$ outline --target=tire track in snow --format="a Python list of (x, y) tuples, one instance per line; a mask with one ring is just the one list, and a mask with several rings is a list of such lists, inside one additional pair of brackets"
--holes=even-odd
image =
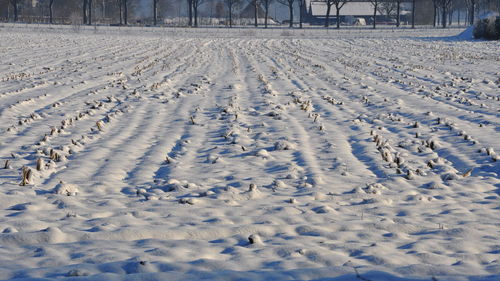
[[(137, 159), (141, 157), (150, 147), (154, 146), (154, 143), (146, 144), (146, 148), (139, 149), (145, 142), (145, 136), (149, 139), (154, 137), (157, 128), (162, 122), (162, 120), (168, 120), (165, 115), (167, 111), (163, 110), (159, 110), (159, 115), (151, 120), (147, 120), (147, 115), (158, 110), (158, 104), (154, 100), (152, 101), (147, 98), (143, 98), (133, 103), (141, 103), (140, 108), (134, 108), (131, 112), (132, 116), (130, 124), (125, 123), (121, 125), (113, 125), (115, 132), (110, 135), (106, 132), (104, 132), (106, 139), (101, 139), (85, 149), (89, 153), (79, 156), (83, 159), (90, 159), (95, 161), (98, 159), (106, 159), (112, 155), (109, 161), (105, 163), (91, 165), (93, 168), (88, 167), (88, 163), (82, 163), (77, 166), (87, 166), (85, 174), (97, 180), (93, 185), (106, 185), (101, 192), (116, 191), (127, 186), (126, 179), (128, 174), (137, 166)], [(116, 147), (114, 151), (105, 151), (103, 147), (111, 148)], [(93, 151), (91, 146), (98, 147)], [(56, 175), (62, 179), (63, 175)], [(75, 178), (71, 175), (65, 177)], [(125, 158), (129, 161), (122, 162)], [(144, 108), (145, 104), (147, 104), (147, 108)], [(72, 174), (71, 169), (68, 173)], [(125, 102), (126, 105), (131, 102)]]
[[(478, 148), (471, 147), (470, 142), (458, 142), (461, 144), (461, 149), (456, 149), (457, 141), (452, 139), (458, 133), (454, 131), (447, 134), (442, 133), (447, 131), (440, 130), (434, 131), (431, 126), (426, 133), (432, 137), (436, 137), (444, 141), (448, 147), (440, 150), (441, 152), (439, 155), (451, 161), (456, 168), (460, 171), (465, 171), (471, 167), (475, 166), (478, 167), (485, 163), (481, 160), (475, 165), (471, 163), (476, 162), (471, 160), (473, 155)], [(414, 99), (414, 96), (408, 96), (408, 94), (403, 93), (401, 89), (395, 87), (391, 84), (383, 83), (373, 83), (369, 82), (367, 83), (371, 88), (379, 89), (381, 90), (371, 91), (372, 97), (369, 99), (378, 98), (374, 102), (377, 104), (384, 104), (387, 97), (381, 94), (381, 92), (393, 93), (397, 92), (399, 93), (394, 98), (402, 100)], [(405, 121), (408, 123), (414, 123), (423, 119), (411, 112), (415, 111), (415, 107), (408, 108), (407, 102), (396, 104), (398, 111), (408, 113), (404, 115), (405, 119), (413, 120), (411, 122)], [(402, 132), (392, 138), (394, 139), (401, 139), (401, 133), (407, 132), (405, 128), (410, 125), (405, 125), (402, 127), (395, 127), (391, 124), (386, 123), (383, 127), (392, 128), (397, 132)], [(373, 80), (369, 79), (370, 80), (364, 80), (365, 83)], [(447, 145), (449, 142), (454, 144), (451, 146)], [(406, 136), (412, 135), (409, 131)], [(386, 106), (383, 108), (391, 108), (391, 106)], [(419, 102), (414, 100), (413, 104)], [(391, 94), (391, 99), (395, 96)], [(450, 138), (453, 140), (445, 141)], [(422, 111), (420, 115), (424, 115)], [(422, 131), (421, 129), (417, 131)]]
[[(167, 156), (171, 157), (175, 149), (184, 143), (190, 136), (188, 124), (183, 126), (179, 124), (188, 122), (190, 116), (185, 116), (185, 112), (192, 112), (193, 108), (204, 102), (205, 96), (198, 93), (192, 93), (185, 96), (174, 97), (170, 100), (175, 102), (171, 105), (167, 104), (167, 107), (175, 106), (177, 108), (165, 119), (170, 121), (167, 126), (162, 126), (156, 133), (156, 139), (161, 139), (154, 145), (150, 146), (145, 154), (145, 156), (136, 167), (128, 172), (127, 179), (133, 181), (132, 184), (139, 185), (148, 185), (152, 181), (157, 181), (168, 178), (172, 170), (171, 165), (166, 165), (165, 160)], [(183, 88), (195, 91), (204, 91), (195, 89), (188, 89), (195, 83), (203, 84), (203, 81), (192, 81), (191, 76), (186, 76), (187, 72), (196, 73), (208, 73), (213, 59), (212, 54), (205, 55), (201, 56), (195, 55), (190, 56), (189, 60), (175, 67), (175, 70), (166, 75), (161, 74), (163, 81), (168, 81), (168, 83), (159, 88)], [(169, 152), (164, 154), (165, 147), (168, 147)], [(202, 52), (198, 47), (194, 53)], [(148, 161), (153, 163), (146, 164)], [(164, 79), (168, 76), (168, 80)]]
[[(332, 143), (329, 137), (330, 133), (335, 136), (335, 143), (332, 145), (337, 148), (342, 148), (343, 151), (347, 150), (347, 153), (343, 152), (338, 153), (338, 149), (333, 153), (342, 157), (340, 165), (344, 166), (345, 162), (349, 163), (347, 169), (351, 166), (355, 167), (356, 173), (366, 181), (366, 175), (374, 175), (372, 169), (374, 165), (364, 157), (359, 158), (360, 155), (354, 153), (356, 149), (351, 146), (353, 139), (346, 137), (354, 132), (343, 129), (347, 125), (343, 124), (348, 120), (352, 120), (354, 116), (358, 116), (359, 113), (355, 115), (351, 113), (343, 119), (339, 119), (339, 112), (334, 112), (327, 109), (323, 109), (329, 114), (322, 114), (321, 121), (326, 129), (326, 135), (319, 134), (324, 143)], [(298, 89), (310, 97), (314, 97), (314, 91), (308, 90), (319, 88), (323, 85), (329, 89), (329, 84), (317, 79), (317, 76), (308, 76), (307, 79), (301, 78), (305, 76), (297, 74), (292, 69), (301, 69), (310, 68), (306, 65), (295, 66), (291, 64), (287, 66), (284, 62), (280, 63), (273, 58), (279, 53), (287, 52), (290, 48), (279, 47), (282, 44), (268, 48), (268, 52), (275, 52), (274, 56), (269, 54), (269, 58), (279, 70), (285, 73), (284, 77), (278, 77), (289, 83), (277, 88), (288, 89), (292, 91)], [(314, 107), (320, 107), (324, 101), (321, 98), (315, 99)], [(343, 106), (341, 113), (343, 114), (356, 111)], [(330, 181), (337, 182), (342, 179), (338, 176)], [(382, 176), (378, 168), (375, 174)], [(333, 125), (341, 122), (336, 126)], [(334, 117), (333, 121), (330, 117)], [(322, 149), (318, 148), (319, 152)]]
[[(203, 168), (206, 158), (203, 146), (207, 144), (213, 126), (214, 120), (210, 118), (210, 114), (207, 115), (207, 109), (210, 109), (216, 102), (217, 93), (222, 85), (213, 84), (209, 84), (204, 87), (202, 87), (191, 110), (186, 111), (193, 117), (195, 124), (189, 124), (189, 116), (184, 116), (186, 124), (183, 127), (183, 133), (178, 135), (177, 140), (172, 144), (167, 156), (171, 157), (174, 163), (166, 164), (168, 167), (158, 170), (156, 174), (156, 178), (168, 179), (168, 177), (181, 180), (189, 180), (193, 174), (204, 174), (197, 171)], [(209, 44), (204, 45), (201, 52), (206, 58), (206, 63), (203, 68), (191, 73), (191, 76), (196, 73), (201, 74), (208, 78), (208, 81), (218, 81), (227, 76), (226, 72), (220, 72), (220, 66), (228, 63), (227, 55), (222, 51), (222, 47), (219, 40), (211, 40)], [(217, 174), (215, 170), (212, 174)]]
[[(113, 90), (115, 89), (104, 90), (108, 87), (105, 82), (97, 85), (95, 85), (95, 79), (92, 85), (86, 86), (75, 92), (74, 90), (68, 92), (68, 94), (62, 96), (58, 94), (54, 95), (52, 99), (45, 103), (39, 104), (37, 109), (33, 110), (35, 114), (45, 114), (54, 115), (64, 111), (64, 107), (73, 107), (77, 108), (81, 107), (80, 103), (85, 100), (78, 97), (85, 97), (94, 92), (101, 90), (99, 96), (105, 95), (109, 97), (109, 90)], [(6, 143), (32, 143), (40, 135), (39, 133), (33, 134), (29, 134), (29, 129), (33, 128), (40, 132), (38, 124), (43, 121), (45, 125), (47, 122), (47, 118), (43, 118), (38, 120), (34, 120), (28, 127), (23, 126), (24, 129), (12, 137), (2, 140)], [(57, 103), (59, 103), (64, 106), (56, 109), (51, 106)], [(31, 135), (33, 137), (29, 140), (20, 141), (18, 137), (22, 137), (25, 139)], [(7, 147), (7, 148), (1, 150), (11, 151), (13, 147)], [(56, 120), (53, 124), (54, 126), (60, 123), (60, 120)], [(63, 92), (64, 90), (60, 88), (59, 92)], [(189, 53), (185, 56), (188, 57)], [(74, 85), (71, 85), (72, 88)]]

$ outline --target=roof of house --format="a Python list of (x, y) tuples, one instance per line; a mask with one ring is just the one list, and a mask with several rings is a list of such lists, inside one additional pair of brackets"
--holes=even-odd
[[(240, 18), (254, 18), (255, 14), (255, 7), (253, 3), (251, 1), (240, 13)], [(265, 18), (265, 12), (263, 8), (262, 8), (260, 4), (257, 4), (257, 14), (258, 18)]]
[[(356, 16), (369, 15), (373, 16), (374, 8), (371, 2), (347, 2), (340, 11), (341, 16)], [(307, 9), (310, 10), (311, 15), (316, 16), (325, 16), (327, 11), (327, 7), (325, 2), (313, 1), (309, 0), (305, 0)], [(330, 15), (335, 15), (336, 11), (333, 5), (330, 12)], [(378, 10), (376, 14), (379, 14)]]

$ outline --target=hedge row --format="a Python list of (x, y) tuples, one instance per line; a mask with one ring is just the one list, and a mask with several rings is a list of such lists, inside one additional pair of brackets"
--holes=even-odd
[(482, 19), (476, 23), (474, 29), (473, 34), (474, 38), (480, 38), (492, 40), (500, 40), (500, 17), (498, 16), (496, 17), (491, 17), (483, 19)]

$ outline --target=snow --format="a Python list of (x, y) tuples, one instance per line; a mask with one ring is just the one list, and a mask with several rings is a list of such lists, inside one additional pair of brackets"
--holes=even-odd
[(465, 40), (469, 40), (473, 39), (473, 36), (474, 26), (470, 26), (467, 28), (458, 35), (457, 38)]
[[(499, 280), (500, 274), (498, 237), (500, 232), (498, 144), (500, 116), (500, 46), (497, 42), (458, 40), (459, 29), (379, 29), (312, 30), (186, 29), (83, 27), (75, 34), (73, 27), (0, 24), (0, 169), (0, 215), (0, 280), (49, 280), (66, 277), (70, 280), (187, 280), (209, 279), (240, 280), (433, 280)], [(31, 170), (29, 179), (21, 186), (23, 171)]]

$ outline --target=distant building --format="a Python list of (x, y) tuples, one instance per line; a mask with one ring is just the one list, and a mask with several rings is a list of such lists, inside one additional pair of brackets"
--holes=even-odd
[[(255, 21), (255, 6), (252, 1), (244, 8), (243, 8), (239, 14), (239, 18), (240, 24), (253, 24)], [(265, 11), (259, 3), (257, 6), (257, 20), (259, 25), (260, 25), (264, 24), (265, 20)], [(272, 19), (268, 13), (268, 24), (273, 25), (271, 24), (276, 24), (276, 23), (273, 18)]]
[[(251, 2), (239, 13), (241, 19), (242, 18), (254, 18), (255, 16), (255, 5)], [(265, 16), (265, 11), (261, 6), (260, 4), (257, 4), (257, 14), (258, 18), (264, 18)]]
[[(371, 2), (365, 2), (354, 1), (345, 3), (341, 10), (339, 15), (341, 23), (349, 23), (353, 22), (357, 18), (363, 18), (366, 22), (370, 22), (373, 20), (374, 8)], [(326, 18), (327, 6), (325, 1), (311, 0), (305, 0), (306, 4), (306, 14), (305, 21), (312, 25), (324, 25)], [(332, 5), (330, 12), (329, 20), (331, 25), (336, 24), (337, 20), (336, 15), (336, 9), (334, 5)], [(377, 21), (379, 16), (382, 17), (377, 10)]]
[[(363, 0), (354, 0), (344, 4), (344, 5), (340, 11), (339, 19), (341, 23), (355, 23), (362, 18), (368, 23), (373, 22), (374, 7), (371, 1)], [(305, 22), (306, 22), (312, 25), (324, 25), (326, 18), (327, 6), (325, 1), (313, 0), (305, 0)], [(415, 7), (415, 24), (420, 25), (428, 25), (433, 23), (433, 4), (432, 0), (416, 0)], [(402, 2), (400, 16), (402, 22), (411, 22), (412, 13), (411, 8), (412, 0), (406, 0), (408, 1)], [(376, 15), (377, 22), (391, 23), (391, 19), (387, 18), (387, 15), (383, 15), (379, 10)], [(331, 25), (337, 22), (335, 6), (332, 5), (329, 20)], [(379, 4), (383, 3), (385, 1), (381, 0)]]

